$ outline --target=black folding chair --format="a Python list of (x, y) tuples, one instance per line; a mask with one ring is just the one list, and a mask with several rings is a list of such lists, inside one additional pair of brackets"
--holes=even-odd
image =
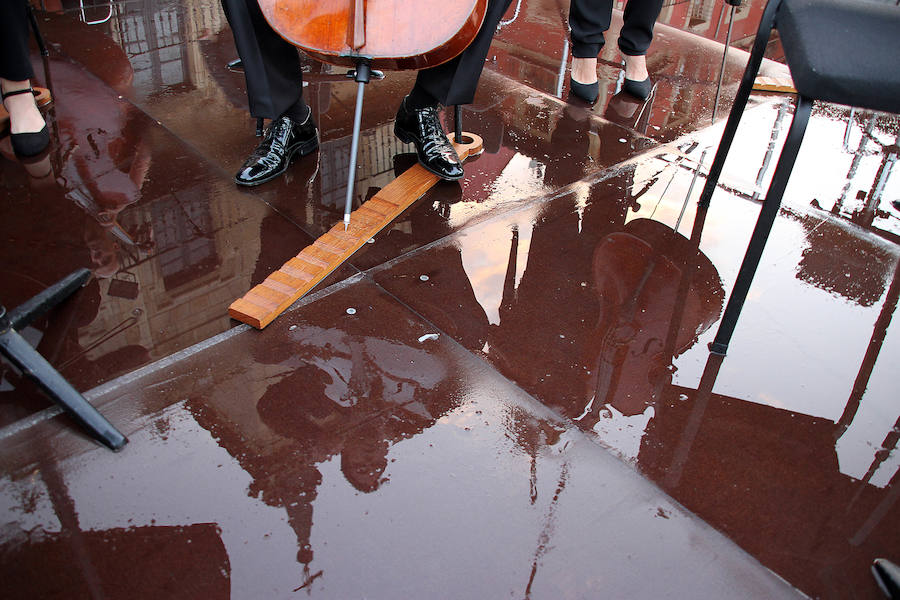
[(700, 208), (708, 207), (749, 97), (772, 31), (777, 29), (798, 96), (793, 120), (717, 334), (710, 348), (713, 353), (725, 354), (748, 291), (776, 216), (810, 116), (813, 101), (817, 100), (884, 112), (900, 113), (900, 69), (896, 63), (900, 53), (900, 7), (871, 0), (770, 0), (765, 8), (750, 56), (705, 186), (699, 201)]

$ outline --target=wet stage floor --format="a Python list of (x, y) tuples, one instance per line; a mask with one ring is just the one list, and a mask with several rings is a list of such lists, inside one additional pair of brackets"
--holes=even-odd
[[(0, 137), (0, 198), (4, 203), (1, 301), (11, 309), (81, 266), (94, 272), (87, 286), (21, 333), (131, 440), (118, 454), (97, 445), (4, 361), (0, 383), (0, 563), (9, 597), (412, 598), (881, 597), (868, 566), (878, 556), (900, 563), (897, 364), (900, 338), (890, 326), (900, 290), (897, 280), (900, 184), (891, 173), (897, 154), (898, 118), (817, 104), (782, 207), (725, 359), (708, 353), (791, 117), (787, 96), (755, 94), (701, 232), (694, 227), (698, 198), (747, 54), (730, 51), (716, 121), (712, 120), (725, 32), (718, 6), (699, 17), (683, 3), (665, 5), (648, 61), (656, 92), (643, 104), (617, 93), (622, 74), (614, 41), (622, 16), (617, 12), (600, 67), (601, 98), (593, 108), (567, 97), (565, 11), (550, 0), (515, 2), (495, 39), (475, 102), (463, 110), (464, 128), (485, 138), (485, 153), (467, 163), (463, 181), (439, 184), (290, 310), (260, 332), (228, 319), (227, 306), (341, 219), (345, 195), (355, 87), (342, 70), (305, 61), (306, 94), (320, 128), (321, 148), (273, 182), (245, 191), (231, 177), (256, 143), (242, 76), (225, 66), (237, 55), (217, 1), (148, 1), (78, 8), (67, 3), (37, 13), (51, 56), (33, 55), (38, 84), (52, 87), (52, 152), (42, 163), (22, 165)], [(412, 85), (413, 73), (391, 73), (367, 86), (354, 201), (369, 198), (415, 161), (392, 133), (397, 102)], [(760, 16), (756, 0), (738, 11), (734, 39), (745, 48)], [(783, 76), (785, 67), (771, 60), (764, 72)]]

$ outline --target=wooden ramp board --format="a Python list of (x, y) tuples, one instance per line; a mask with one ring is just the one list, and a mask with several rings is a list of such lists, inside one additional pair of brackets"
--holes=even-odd
[(791, 78), (775, 78), (771, 77), (757, 76), (754, 82), (753, 90), (786, 93), (797, 93)]
[[(263, 328), (347, 260), (364, 244), (426, 193), (440, 179), (417, 163), (387, 185), (352, 212), (350, 225), (346, 232), (342, 220), (260, 283), (230, 305), (228, 312), (231, 317), (259, 329)], [(463, 144), (453, 143), (461, 160), (479, 154), (483, 148), (483, 140), (475, 134), (463, 133)]]

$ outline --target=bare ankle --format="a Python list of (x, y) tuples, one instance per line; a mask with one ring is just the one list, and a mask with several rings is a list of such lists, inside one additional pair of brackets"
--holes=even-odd
[(14, 134), (21, 133), (32, 133), (40, 131), (45, 126), (45, 121), (36, 103), (33, 93), (27, 93), (9, 94), (13, 92), (31, 89), (30, 81), (12, 81), (0, 78), (0, 89), (7, 97), (2, 101), (9, 115), (10, 123), (10, 132)]
[(625, 77), (632, 80), (639, 81), (643, 81), (649, 77), (648, 71), (646, 65), (646, 57), (643, 55), (630, 56), (626, 54), (625, 59)]
[(571, 72), (572, 79), (579, 83), (588, 84), (594, 83), (598, 80), (597, 75), (597, 58), (579, 58), (573, 57), (572, 61)]

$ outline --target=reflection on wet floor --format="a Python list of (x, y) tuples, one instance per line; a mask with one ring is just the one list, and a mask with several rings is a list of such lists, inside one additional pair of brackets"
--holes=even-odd
[[(34, 59), (39, 79), (52, 83), (53, 150), (41, 163), (20, 164), (0, 138), (0, 197), (5, 198), (3, 304), (13, 308), (78, 267), (90, 267), (95, 277), (67, 302), (21, 333), (132, 440), (119, 455), (93, 448), (20, 373), (3, 363), (0, 406), (2, 559), (10, 589), (32, 589), (41, 597), (90, 596), (284, 597), (299, 592), (330, 598), (428, 595), (437, 587), (453, 597), (791, 597), (880, 597), (868, 568), (876, 556), (898, 561), (898, 412), (893, 364), (900, 351), (891, 322), (900, 293), (896, 162), (898, 118), (817, 104), (779, 216), (725, 359), (708, 353), (781, 146), (791, 107), (784, 95), (755, 95), (708, 213), (697, 214), (696, 201), (724, 124), (711, 119), (727, 15), (724, 7), (666, 4), (648, 62), (657, 87), (645, 103), (622, 95), (620, 56), (612, 43), (601, 54), (601, 99), (592, 107), (567, 99), (565, 11), (553, 2), (514, 3), (498, 33), (475, 103), (464, 108), (464, 127), (484, 137), (485, 147), (459, 184), (439, 184), (295, 307), (262, 332), (247, 331), (227, 318), (226, 306), (342, 218), (355, 87), (339, 69), (304, 61), (306, 94), (321, 129), (321, 149), (269, 184), (247, 191), (234, 187), (232, 173), (255, 144), (242, 75), (227, 68), (235, 50), (217, 2), (157, 1), (39, 12), (52, 56)], [(411, 86), (412, 73), (393, 73), (368, 88), (354, 202), (368, 199), (416, 160), (392, 134), (396, 99)], [(729, 103), (762, 5), (755, 1), (738, 8), (721, 101)]]
[[(145, 375), (137, 385), (115, 389), (102, 407), (118, 423), (134, 397), (145, 413), (128, 421), (130, 444), (121, 454), (90, 455), (82, 445), (42, 436), (4, 456), (4, 472), (17, 474), (2, 481), (2, 496), (18, 507), (3, 514), (16, 528), (2, 548), (18, 582), (43, 571), (36, 552), (20, 552), (40, 544), (45, 531), (57, 532), (82, 561), (68, 566), (65, 575), (77, 578), (87, 572), (104, 591), (116, 582), (110, 559), (78, 547), (85, 531), (137, 539), (160, 527), (193, 536), (212, 552), (189, 582), (201, 589), (219, 589), (223, 577), (233, 597), (284, 597), (300, 589), (322, 597), (431, 596), (438, 581), (440, 596), (585, 597), (609, 592), (626, 597), (639, 578), (646, 592), (715, 595), (728, 588), (738, 596), (797, 597), (793, 592), (612, 457), (450, 339), (370, 283), (339, 290), (299, 311), (288, 313), (261, 336), (233, 335), (215, 350), (186, 357), (174, 375), (168, 368)], [(164, 549), (172, 542), (159, 535), (156, 548)], [(229, 561), (222, 570), (220, 546), (224, 546)], [(694, 574), (714, 564), (700, 583)], [(217, 527), (210, 531), (189, 528), (210, 523)], [(661, 576), (646, 577), (650, 562)], [(592, 576), (600, 559), (603, 576)]]

